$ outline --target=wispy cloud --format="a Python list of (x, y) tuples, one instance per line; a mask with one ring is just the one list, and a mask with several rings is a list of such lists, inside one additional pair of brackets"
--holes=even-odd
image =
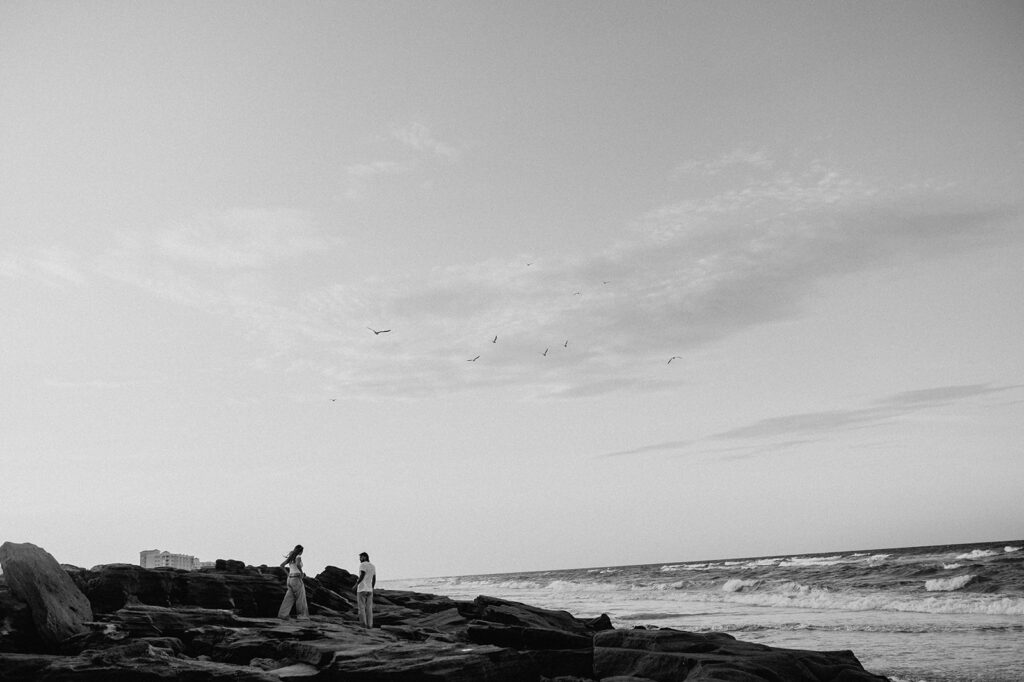
[(29, 252), (0, 254), (0, 277), (11, 279), (22, 279), (35, 281), (53, 287), (79, 286), (86, 282), (86, 273), (80, 256), (69, 250), (57, 247), (38, 249)]
[(738, 148), (712, 159), (691, 159), (678, 164), (673, 171), (673, 178), (685, 175), (700, 175), (711, 176), (718, 175), (727, 169), (744, 168), (763, 170), (772, 168), (775, 163), (765, 150), (753, 150)]
[(345, 166), (342, 195), (345, 199), (352, 201), (364, 200), (373, 188), (385, 186), (385, 182), (404, 177), (416, 178), (426, 184), (430, 183), (429, 177), (438, 164), (452, 162), (461, 155), (457, 148), (436, 138), (427, 126), (417, 122), (392, 127), (387, 137), (379, 141), (378, 159), (356, 162)]
[(816, 442), (822, 438), (853, 429), (862, 429), (886, 424), (911, 414), (965, 401), (1022, 389), (1024, 385), (971, 384), (929, 388), (899, 393), (879, 399), (867, 405), (842, 409), (785, 415), (762, 420), (743, 426), (723, 431), (698, 439), (661, 442), (596, 456), (601, 458), (640, 454), (652, 452), (704, 449), (717, 442), (754, 441), (748, 444), (739, 444), (730, 448), (744, 450), (750, 447), (761, 453), (770, 448), (778, 449)]
[[(150, 233), (129, 234), (97, 259), (49, 258), (51, 277), (62, 270), (101, 275), (168, 301), (238, 320), (245, 327), (253, 367), (312, 375), (329, 390), (350, 395), (410, 396), (506, 385), (528, 395), (573, 400), (616, 392), (652, 392), (680, 386), (679, 362), (668, 367), (667, 360), (764, 324), (799, 317), (823, 281), (836, 276), (1008, 243), (1021, 236), (1011, 228), (1018, 209), (960, 200), (925, 188), (885, 190), (819, 165), (800, 173), (775, 172), (773, 176), (702, 199), (657, 206), (638, 218), (618, 241), (587, 253), (549, 254), (537, 261), (521, 255), (435, 269), (426, 274), (389, 274), (372, 281), (349, 283), (300, 276), (315, 259), (339, 247), (299, 212), (247, 209), (200, 217)], [(858, 410), (793, 416), (746, 427), (750, 433), (801, 432), (871, 423), (887, 412), (879, 405)], [(7, 277), (48, 270), (24, 256), (0, 261)], [(371, 166), (355, 173), (400, 172), (401, 167)], [(366, 330), (367, 326), (394, 330), (378, 337)], [(739, 437), (741, 430), (717, 439)]]
[(690, 440), (678, 440), (674, 441), (667, 441), (624, 450), (610, 452), (599, 455), (595, 458), (608, 458), (642, 454), (650, 452), (656, 452), (682, 450), (690, 447), (696, 441)]
[(371, 178), (380, 176), (395, 175), (402, 175), (410, 172), (416, 168), (416, 163), (413, 161), (397, 161), (380, 160), (368, 163), (353, 164), (346, 167), (346, 173), (353, 178)]
[(414, 160), (404, 160), (400, 161), (388, 160), (377, 160), (372, 162), (349, 164), (345, 169), (345, 175), (343, 196), (347, 200), (359, 200), (365, 198), (371, 186), (386, 179), (409, 175), (419, 168), (418, 162)]
[(205, 214), (149, 232), (126, 232), (120, 234), (117, 242), (90, 261), (90, 268), (96, 274), (135, 288), (167, 301), (212, 312), (257, 316), (280, 295), (281, 274), (296, 263), (336, 248), (340, 243), (337, 238), (322, 236), (304, 212), (282, 209), (242, 208)]
[[(620, 242), (592, 252), (569, 255), (549, 254), (541, 261), (520, 257), (435, 269), (426, 277), (394, 276), (362, 286), (335, 287), (307, 294), (311, 309), (337, 329), (348, 319), (394, 327), (388, 338), (347, 337), (336, 345), (358, 351), (358, 362), (351, 355), (326, 365), (330, 382), (340, 388), (409, 394), (514, 384), (536, 395), (569, 399), (620, 391), (653, 391), (677, 385), (671, 375), (663, 376), (667, 359), (763, 324), (799, 317), (821, 282), (831, 277), (991, 246), (1016, 238), (1010, 228), (1016, 208), (962, 202), (922, 190), (881, 189), (817, 165), (800, 174), (786, 173), (702, 200), (667, 206), (642, 216)], [(845, 413), (830, 416), (839, 423), (871, 416)]]
[(45, 385), (52, 388), (72, 390), (118, 390), (133, 386), (132, 382), (108, 380), (104, 379), (93, 379), (76, 381), (48, 379), (44, 381)]
[(455, 147), (438, 139), (425, 124), (414, 122), (403, 126), (392, 128), (392, 137), (411, 149), (446, 159), (455, 159), (459, 153)]
[(154, 240), (155, 248), (168, 257), (190, 262), (197, 265), (225, 269), (265, 267), (273, 262), (291, 259), (327, 248), (327, 241), (311, 233), (309, 217), (303, 212), (285, 209), (234, 209), (226, 211), (201, 215), (158, 232)]

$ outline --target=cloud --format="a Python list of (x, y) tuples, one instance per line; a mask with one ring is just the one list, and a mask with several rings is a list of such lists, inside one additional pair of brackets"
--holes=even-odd
[[(536, 261), (525, 256), (435, 269), (425, 277), (398, 275), (372, 282), (308, 294), (321, 317), (336, 328), (353, 319), (397, 329), (388, 339), (338, 338), (338, 347), (359, 348), (357, 360), (349, 355), (325, 369), (333, 385), (357, 392), (379, 384), (377, 391), (398, 394), (453, 391), (495, 386), (517, 386), (527, 395), (571, 399), (624, 391), (649, 392), (677, 386), (676, 363), (667, 368), (664, 361), (761, 325), (798, 318), (822, 282), (837, 276), (867, 270), (902, 266), (916, 261), (990, 247), (1017, 238), (1011, 227), (1017, 208), (974, 203), (915, 188), (882, 190), (824, 167), (813, 166), (802, 174), (778, 173), (776, 177), (703, 199), (667, 205), (642, 215), (620, 241), (588, 253), (550, 254)], [(790, 417), (787, 422), (757, 428), (809, 428), (800, 418), (835, 427), (875, 419), (875, 410)], [(464, 361), (479, 354), (477, 363)]]
[[(406, 125), (393, 127), (387, 139), (393, 147), (395, 142), (399, 143), (402, 155), (415, 157), (396, 161), (385, 158), (368, 162), (353, 163), (345, 167), (345, 172), (343, 196), (349, 200), (359, 200), (364, 199), (372, 183), (379, 183), (388, 178), (395, 178), (403, 176), (425, 176), (437, 167), (437, 161), (448, 162), (457, 159), (460, 154), (458, 149), (436, 138), (426, 125), (414, 122)], [(394, 150), (382, 149), (382, 156), (395, 156)], [(422, 184), (428, 187), (431, 181), (427, 180)]]
[[(1024, 385), (970, 384), (929, 388), (899, 393), (879, 399), (866, 406), (779, 416), (713, 434), (700, 439), (669, 441), (595, 456), (601, 458), (670, 450), (691, 449), (695, 446), (724, 441), (757, 441), (753, 444), (736, 446), (731, 450), (753, 448), (762, 453), (767, 449), (782, 449), (818, 441), (822, 437), (849, 430), (878, 426), (911, 414), (975, 398), (988, 396), (1021, 389)], [(771, 439), (786, 438), (783, 442)]]
[[(688, 353), (762, 325), (800, 317), (822, 283), (832, 277), (1005, 244), (1021, 237), (1012, 228), (1017, 207), (989, 205), (930, 191), (925, 187), (881, 189), (828, 168), (814, 165), (801, 173), (776, 172), (774, 176), (710, 196), (653, 207), (628, 226), (618, 241), (586, 252), (547, 255), (535, 260), (521, 254), (474, 263), (435, 268), (424, 274), (390, 273), (371, 281), (348, 283), (317, 279), (316, 260), (339, 247), (299, 211), (244, 209), (204, 215), (149, 233), (127, 234), (98, 258), (52, 257), (47, 270), (27, 256), (0, 259), (0, 271), (10, 277), (38, 271), (59, 282), (58, 271), (100, 275), (162, 299), (240, 321), (253, 368), (306, 374), (327, 390), (367, 396), (413, 396), (507, 386), (530, 398), (585, 399), (610, 393), (660, 391), (680, 386)], [(873, 423), (892, 406), (873, 405), (856, 410), (790, 416), (746, 427), (751, 432), (811, 432)], [(404, 172), (402, 166), (369, 164), (352, 173), (355, 179)], [(892, 400), (921, 401), (931, 396), (908, 394)], [(395, 330), (375, 337), (366, 326)], [(665, 361), (676, 354), (685, 358), (668, 366)]]
[(420, 164), (413, 160), (396, 161), (390, 160), (378, 160), (373, 162), (351, 164), (345, 168), (346, 175), (343, 196), (349, 200), (359, 200), (364, 198), (371, 185), (387, 178), (392, 178), (409, 175), (419, 170)]
[(189, 262), (195, 265), (220, 269), (261, 268), (277, 261), (288, 260), (327, 248), (329, 242), (312, 234), (309, 217), (302, 212), (286, 209), (240, 209), (204, 214), (159, 231), (153, 241), (156, 249), (169, 258)]
[(72, 390), (117, 390), (127, 388), (135, 385), (131, 382), (97, 379), (76, 381), (58, 380), (49, 379), (44, 381), (46, 386), (54, 388)]
[(932, 388), (900, 393), (878, 400), (875, 404), (861, 408), (827, 411), (790, 415), (763, 420), (749, 425), (712, 435), (711, 439), (720, 440), (727, 439), (775, 437), (785, 435), (828, 433), (851, 428), (885, 423), (917, 411), (933, 408), (963, 400), (1022, 388), (1018, 385), (992, 386), (986, 383)]
[(459, 153), (457, 149), (437, 139), (427, 127), (420, 123), (414, 122), (404, 126), (393, 128), (391, 133), (392, 137), (411, 149), (445, 159), (455, 159)]
[(630, 455), (643, 454), (649, 452), (657, 452), (669, 450), (682, 450), (690, 447), (696, 441), (690, 440), (677, 440), (657, 443), (630, 449), (611, 452), (596, 456), (595, 459), (618, 457)]
[(416, 168), (416, 163), (411, 161), (391, 161), (381, 160), (368, 163), (353, 164), (346, 167), (346, 173), (351, 177), (360, 179), (391, 175), (400, 175), (408, 173)]
[(765, 150), (752, 150), (741, 148), (737, 148), (713, 159), (694, 159), (688, 160), (676, 166), (671, 175), (677, 178), (683, 175), (694, 175), (715, 176), (729, 169), (743, 168), (760, 170), (772, 168), (775, 164)]
[(337, 238), (322, 235), (304, 212), (284, 209), (239, 208), (216, 213), (208, 213), (149, 232), (122, 232), (115, 243), (89, 262), (93, 273), (169, 302), (218, 315), (235, 317), (256, 330), (265, 329), (267, 319), (289, 319), (298, 324), (293, 313), (276, 303), (293, 284), (295, 265), (327, 253), (340, 246)]
[(25, 253), (0, 254), (0, 275), (9, 279), (35, 281), (53, 287), (79, 286), (86, 282), (86, 276), (81, 257), (77, 254), (64, 248), (55, 247), (51, 248), (38, 249)]

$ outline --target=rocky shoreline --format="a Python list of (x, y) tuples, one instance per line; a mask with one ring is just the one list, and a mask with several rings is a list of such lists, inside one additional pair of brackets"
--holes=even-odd
[(311, 619), (282, 621), (275, 617), (284, 592), (285, 570), (221, 559), (212, 570), (187, 571), (114, 564), (87, 569), (63, 565), (33, 544), (5, 542), (0, 548), (0, 680), (161, 680), (263, 682), (294, 678), (368, 682), (456, 681), (647, 682), (706, 681), (767, 682), (883, 682), (886, 678), (866, 672), (851, 651), (820, 652), (778, 648), (740, 641), (725, 633), (698, 634), (666, 629), (614, 629), (607, 615), (584, 621), (564, 612), (483, 596), (470, 601), (407, 591), (378, 590), (375, 595), (375, 629), (367, 630), (358, 624), (353, 590), (355, 576), (334, 566), (305, 581)]

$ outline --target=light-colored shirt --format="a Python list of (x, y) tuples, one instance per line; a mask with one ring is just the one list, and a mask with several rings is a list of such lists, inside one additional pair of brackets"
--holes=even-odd
[(296, 557), (293, 561), (289, 563), (289, 577), (302, 575), (302, 562), (301, 557)]
[(366, 561), (360, 563), (359, 570), (364, 574), (362, 579), (359, 583), (357, 589), (358, 592), (372, 592), (376, 569), (372, 563)]

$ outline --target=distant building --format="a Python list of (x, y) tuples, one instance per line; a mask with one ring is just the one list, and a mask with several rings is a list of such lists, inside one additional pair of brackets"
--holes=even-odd
[(149, 568), (168, 567), (187, 570), (198, 570), (200, 567), (200, 560), (194, 556), (174, 553), (155, 549), (140, 551), (140, 565), (144, 568)]

